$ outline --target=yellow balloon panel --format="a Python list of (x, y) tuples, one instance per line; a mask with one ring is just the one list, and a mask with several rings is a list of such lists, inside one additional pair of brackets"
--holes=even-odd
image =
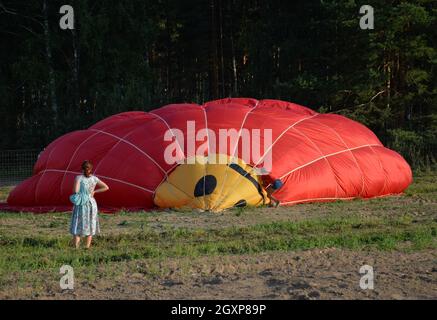
[(235, 159), (231, 162), (231, 157), (224, 155), (213, 155), (208, 158), (202, 157), (191, 158), (184, 164), (179, 165), (158, 188), (155, 194), (154, 203), (161, 208), (179, 208), (188, 207), (214, 211), (220, 211), (224, 209), (236, 206), (258, 206), (269, 202), (266, 192), (262, 187), (260, 178), (252, 171), (252, 167), (246, 164), (240, 159)]

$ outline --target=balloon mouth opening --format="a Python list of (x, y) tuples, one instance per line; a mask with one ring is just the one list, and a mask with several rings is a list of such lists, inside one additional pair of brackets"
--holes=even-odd
[(178, 166), (169, 174), (157, 189), (154, 195), (154, 204), (158, 207), (164, 209), (172, 208), (177, 209), (197, 209), (203, 212), (219, 212), (231, 208), (240, 208), (248, 206), (258, 206), (270, 203), (263, 185), (262, 180), (255, 169), (240, 159), (221, 154), (217, 154), (209, 157), (201, 157), (197, 156)]

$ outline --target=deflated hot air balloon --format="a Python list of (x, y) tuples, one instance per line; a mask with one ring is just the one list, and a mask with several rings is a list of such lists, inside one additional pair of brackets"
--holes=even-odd
[(266, 189), (274, 182), (280, 181), (282, 187), (273, 193), (282, 206), (308, 202), (369, 198), (402, 193), (412, 181), (411, 169), (404, 159), (397, 153), (384, 147), (375, 135), (363, 125), (342, 116), (331, 114), (320, 114), (297, 104), (274, 100), (236, 99), (229, 98), (199, 105), (195, 104), (173, 104), (148, 112), (127, 112), (112, 116), (99, 122), (88, 129), (69, 133), (52, 142), (40, 156), (34, 168), (33, 176), (23, 182), (12, 191), (7, 201), (10, 209), (41, 212), (70, 210), (71, 206), (69, 201), (75, 176), (80, 175), (80, 166), (85, 159), (94, 163), (94, 174), (110, 186), (110, 192), (95, 196), (104, 211), (149, 209), (154, 207), (165, 208), (194, 208), (217, 211), (236, 206), (259, 206), (270, 202)]

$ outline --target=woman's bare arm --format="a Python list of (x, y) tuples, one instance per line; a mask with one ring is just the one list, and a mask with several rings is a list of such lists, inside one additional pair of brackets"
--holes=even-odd
[(76, 177), (73, 188), (73, 193), (78, 193), (80, 188), (79, 180), (80, 179)]
[(109, 186), (102, 181), (100, 180), (98, 181), (96, 186), (100, 187), (94, 191), (94, 195), (96, 193), (101, 193), (105, 192), (109, 190)]

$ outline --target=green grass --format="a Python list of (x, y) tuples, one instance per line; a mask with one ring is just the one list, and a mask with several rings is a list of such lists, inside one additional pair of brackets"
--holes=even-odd
[(433, 174), (422, 174), (414, 177), (414, 183), (406, 190), (405, 194), (408, 196), (425, 196), (423, 197), (431, 196), (435, 200), (437, 200), (437, 174), (435, 173)]
[[(15, 282), (23, 272), (35, 274), (34, 281), (43, 281), (37, 274), (45, 271), (58, 272), (61, 265), (67, 264), (86, 271), (86, 276), (92, 278), (103, 272), (119, 274), (127, 262), (152, 261), (151, 266), (166, 259), (188, 258), (193, 261), (204, 256), (251, 255), (267, 252), (288, 252), (320, 248), (335, 248), (357, 250), (387, 250), (413, 251), (437, 248), (437, 174), (415, 176), (415, 181), (403, 197), (390, 197), (365, 201), (352, 201), (301, 205), (285, 208), (233, 209), (221, 214), (199, 213), (192, 211), (159, 211), (131, 213), (121, 212), (115, 215), (100, 215), (103, 235), (97, 237), (91, 251), (71, 249), (68, 228), (70, 216), (66, 214), (55, 214), (37, 215), (26, 213), (0, 213), (0, 288), (13, 278)], [(2, 198), (7, 191), (0, 189)]]
[(407, 216), (392, 218), (377, 218), (361, 219), (354, 217), (346, 219), (331, 218), (297, 222), (279, 222), (267, 224), (260, 224), (247, 227), (231, 227), (213, 230), (201, 229), (169, 228), (160, 232), (149, 230), (129, 234), (109, 235), (98, 238), (92, 251), (77, 251), (68, 247), (70, 236), (34, 236), (1, 235), (0, 240), (0, 271), (7, 272), (41, 270), (59, 267), (63, 264), (69, 264), (74, 267), (89, 266), (109, 263), (142, 259), (158, 259), (180, 257), (197, 257), (205, 255), (252, 254), (268, 251), (291, 251), (332, 247), (358, 250), (367, 249), (389, 250), (400, 249), (405, 250), (405, 244), (408, 243), (407, 250), (416, 250), (436, 247), (437, 222), (416, 223)]

